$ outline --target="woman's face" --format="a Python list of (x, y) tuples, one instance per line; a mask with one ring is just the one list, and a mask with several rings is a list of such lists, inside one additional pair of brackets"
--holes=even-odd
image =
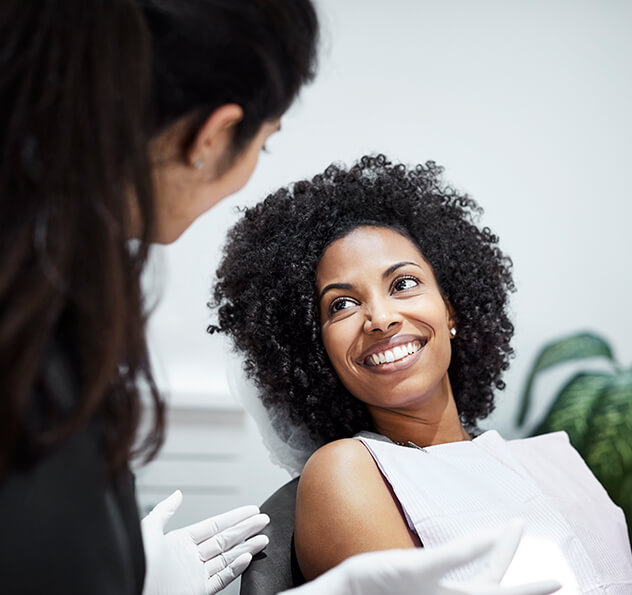
[(317, 269), (316, 282), (320, 300), (320, 318), (323, 343), (336, 373), (349, 391), (370, 407), (415, 411), (429, 399), (445, 397), (450, 389), (447, 372), (451, 357), (450, 330), (453, 320), (436, 281), (432, 269), (416, 246), (407, 238), (391, 229), (365, 226), (357, 228), (344, 237), (333, 242), (325, 251)]

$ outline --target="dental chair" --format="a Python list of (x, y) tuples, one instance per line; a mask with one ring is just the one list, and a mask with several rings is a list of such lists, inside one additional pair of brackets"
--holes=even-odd
[(272, 522), (261, 532), (269, 537), (270, 542), (264, 550), (255, 556), (247, 569), (242, 576), (241, 581), (240, 595), (275, 595), (280, 592), (305, 583), (299, 568), (293, 546), (293, 537), (296, 494), (299, 478), (297, 477), (284, 485), (274, 493), (261, 505), (260, 510), (270, 516)]

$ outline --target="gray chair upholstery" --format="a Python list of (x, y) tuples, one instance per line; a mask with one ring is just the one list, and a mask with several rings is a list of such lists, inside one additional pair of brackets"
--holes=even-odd
[(260, 509), (271, 517), (271, 523), (261, 532), (269, 537), (270, 542), (264, 551), (254, 557), (249, 567), (242, 576), (241, 583), (240, 595), (274, 595), (282, 591), (302, 584), (304, 580), (297, 563), (293, 545), (293, 537), (296, 494), (298, 482), (298, 476), (280, 488), (261, 505)]

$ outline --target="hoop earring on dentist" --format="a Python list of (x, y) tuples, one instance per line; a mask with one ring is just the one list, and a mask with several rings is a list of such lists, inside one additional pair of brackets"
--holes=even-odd
[(456, 336), (457, 332), (455, 327), (451, 327), (453, 328), (450, 328), (450, 332), (451, 338), (454, 338)]

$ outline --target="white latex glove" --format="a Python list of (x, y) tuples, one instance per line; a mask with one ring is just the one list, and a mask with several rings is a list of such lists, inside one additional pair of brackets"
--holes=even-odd
[[(394, 593), (398, 595), (547, 595), (559, 589), (561, 585), (555, 581), (547, 581), (511, 587), (501, 587), (499, 583), (513, 557), (522, 533), (522, 521), (511, 522), (500, 536), (497, 532), (460, 539), (429, 550), (423, 548), (372, 552), (353, 556), (315, 580), (295, 589), (283, 592), (288, 595), (386, 595)], [(447, 572), (490, 552), (489, 561), (484, 570), (474, 577), (464, 582), (454, 582), (441, 579)]]
[(246, 569), (254, 555), (263, 549), (269, 542), (265, 535), (255, 535), (269, 523), (269, 516), (260, 513), (257, 506), (244, 506), (164, 534), (164, 526), (181, 504), (183, 496), (178, 490), (158, 504), (141, 522), (146, 562), (146, 573), (143, 595), (209, 595), (218, 593)]

